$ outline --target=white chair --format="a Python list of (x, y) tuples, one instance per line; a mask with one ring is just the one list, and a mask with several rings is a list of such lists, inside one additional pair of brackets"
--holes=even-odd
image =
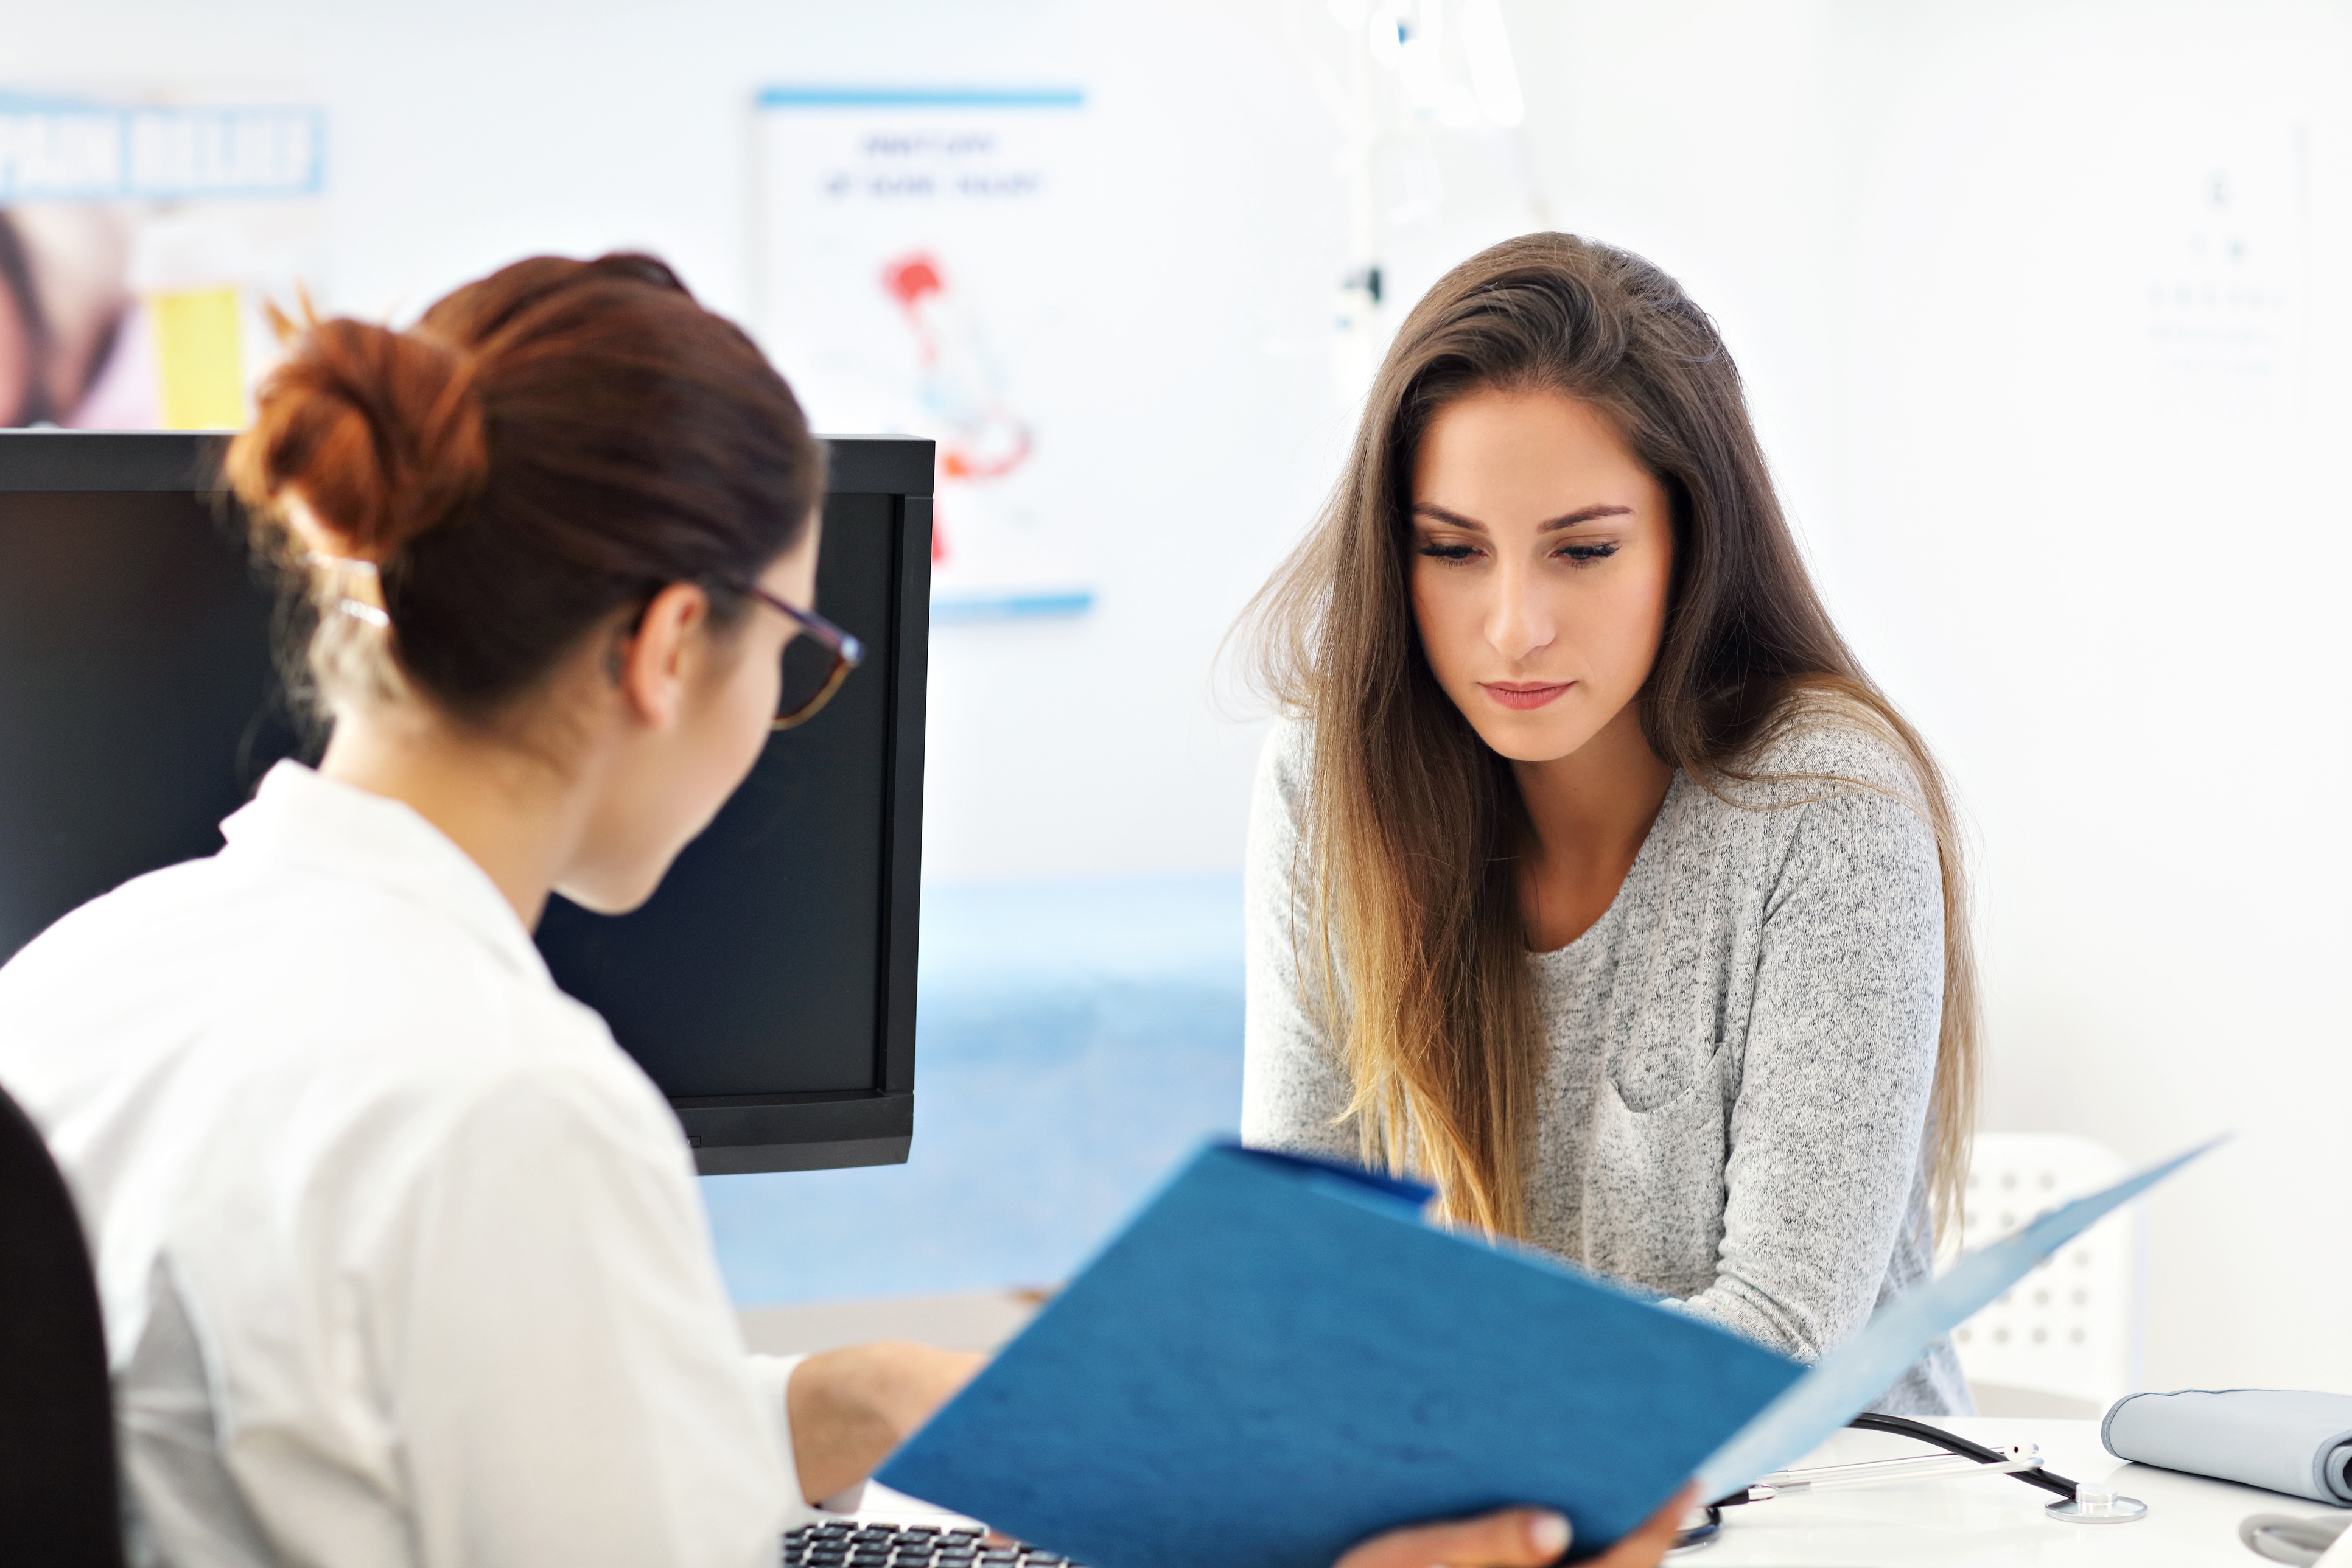
[[(2115, 1399), (2139, 1388), (2144, 1273), (2144, 1215), (2135, 1204), (2093, 1226), (1956, 1331), (1952, 1341), (1983, 1415), (2081, 1418), (2100, 1415)], [(1959, 1235), (1946, 1237), (1943, 1261), (1999, 1238), (2069, 1199), (2105, 1187), (2129, 1173), (2120, 1156), (2090, 1140), (2065, 1134), (1981, 1133), (1975, 1140)]]

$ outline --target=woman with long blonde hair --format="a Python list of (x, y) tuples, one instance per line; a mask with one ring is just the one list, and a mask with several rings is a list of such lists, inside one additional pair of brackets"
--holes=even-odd
[[(1931, 1268), (1936, 1228), (1963, 1183), (1978, 1066), (1976, 993), (1959, 843), (1946, 785), (1920, 738), (1862, 670), (1828, 618), (1781, 513), (1733, 364), (1709, 318), (1659, 268), (1622, 250), (1546, 233), (1496, 245), (1444, 277), (1407, 317), (1372, 388), (1348, 468), (1324, 518), (1260, 595), (1245, 621), (1262, 684), (1291, 715), (1266, 749), (1252, 816), (1245, 1139), (1253, 1143), (1365, 1161), (1431, 1178), (1453, 1222), (1545, 1247), (1787, 1353), (1812, 1360)], [(1966, 1384), (1948, 1348), (1906, 1373), (1880, 1408), (1928, 1415), (1969, 1408)]]

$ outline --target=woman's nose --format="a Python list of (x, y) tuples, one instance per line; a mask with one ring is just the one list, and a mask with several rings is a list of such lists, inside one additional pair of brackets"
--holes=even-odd
[(1554, 635), (1554, 621), (1537, 586), (1525, 571), (1507, 566), (1493, 577), (1495, 596), (1486, 616), (1485, 634), (1491, 647), (1508, 662), (1516, 663), (1549, 645)]

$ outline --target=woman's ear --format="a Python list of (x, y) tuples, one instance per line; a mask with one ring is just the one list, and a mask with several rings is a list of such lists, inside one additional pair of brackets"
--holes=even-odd
[(634, 630), (623, 629), (610, 657), (623, 701), (637, 721), (656, 731), (672, 727), (682, 714), (693, 680), (698, 676), (707, 654), (709, 604), (705, 591), (693, 584), (671, 584), (654, 597), (638, 618)]

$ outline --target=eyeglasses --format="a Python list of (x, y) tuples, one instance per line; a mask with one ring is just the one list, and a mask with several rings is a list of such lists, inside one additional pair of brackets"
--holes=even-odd
[(740, 590), (787, 616), (800, 632), (785, 644), (782, 658), (782, 681), (777, 711), (771, 724), (774, 731), (787, 731), (809, 720), (826, 704), (851, 671), (862, 662), (864, 648), (856, 637), (811, 611), (801, 610), (750, 581), (735, 584)]

